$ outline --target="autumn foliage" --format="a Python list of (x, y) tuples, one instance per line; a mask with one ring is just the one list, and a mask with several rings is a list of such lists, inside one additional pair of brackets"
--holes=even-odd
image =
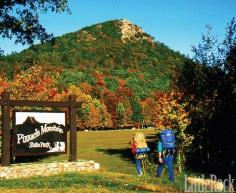
[(143, 100), (138, 99), (134, 96), (131, 88), (126, 85), (126, 81), (122, 79), (117, 80), (118, 85), (117, 90), (109, 90), (106, 86), (103, 75), (97, 71), (94, 72), (96, 87), (86, 82), (82, 82), (78, 85), (70, 84), (62, 86), (55, 75), (47, 73), (39, 66), (33, 66), (19, 73), (10, 82), (3, 77), (0, 78), (1, 92), (5, 90), (9, 91), (13, 99), (42, 100), (67, 101), (69, 95), (76, 95), (76, 101), (81, 104), (81, 108), (78, 109), (77, 125), (79, 129), (94, 129), (123, 127), (122, 128), (138, 125), (141, 126), (153, 126), (159, 129), (158, 131), (165, 128), (171, 128), (182, 132), (183, 133), (190, 121), (188, 118), (188, 113), (184, 110), (185, 104), (179, 104), (179, 93), (175, 92), (167, 93), (161, 92), (157, 92)]
[(155, 127), (156, 127), (158, 132), (159, 132), (164, 129), (169, 128), (174, 130), (176, 134), (177, 142), (178, 146), (177, 147), (178, 151), (177, 152), (177, 164), (178, 172), (180, 173), (182, 172), (185, 161), (185, 155), (187, 151), (193, 140), (193, 136), (188, 133), (187, 131), (187, 127), (190, 123), (189, 113), (186, 110), (187, 103), (185, 102), (180, 102), (183, 96), (182, 93), (181, 93), (173, 91), (169, 93), (157, 93), (156, 96), (156, 101), (154, 107), (153, 113), (154, 113), (153, 119)]
[[(25, 71), (21, 71), (12, 81), (8, 81), (3, 77), (0, 79), (1, 91), (5, 90), (9, 91), (13, 99), (42, 100), (67, 101), (70, 95), (75, 95), (76, 101), (81, 104), (81, 107), (77, 109), (77, 126), (78, 130), (94, 130), (112, 128), (124, 128), (136, 126), (141, 127), (151, 126), (157, 128), (157, 133), (164, 129), (169, 128), (173, 129), (175, 131), (178, 142), (178, 148), (177, 165), (180, 171), (182, 170), (182, 166), (184, 163), (184, 154), (191, 143), (193, 139), (185, 130), (190, 123), (189, 115), (185, 108), (187, 103), (181, 102), (182, 94), (174, 91), (170, 92), (162, 92), (158, 91), (142, 100), (135, 97), (131, 88), (126, 85), (127, 82), (121, 79), (118, 80), (118, 86), (116, 90), (109, 90), (102, 74), (96, 71), (94, 74), (96, 82), (96, 87), (86, 82), (82, 82), (78, 85), (72, 84), (61, 86), (57, 78), (51, 74), (44, 72), (40, 66), (33, 66)], [(65, 111), (68, 109), (60, 109)]]
[(0, 94), (6, 89), (9, 87), (9, 83), (7, 82), (5, 77), (0, 77)]
[(97, 128), (112, 127), (111, 117), (109, 113), (107, 111), (106, 107), (103, 103), (96, 99), (94, 99), (89, 95), (82, 92), (80, 88), (73, 85), (70, 85), (67, 90), (61, 92), (56, 94), (53, 99), (57, 101), (63, 101), (67, 100), (68, 96), (71, 95), (75, 95), (76, 97), (76, 102), (77, 102), (81, 103), (81, 107), (78, 111), (77, 123), (77, 127), (81, 129), (88, 128), (86, 129)]
[(56, 89), (54, 86), (54, 79), (49, 75), (44, 72), (40, 66), (33, 66), (25, 71), (21, 71), (18, 75), (16, 75), (12, 81), (8, 82), (9, 85), (8, 85), (6, 89), (11, 93), (11, 97), (14, 99), (18, 99), (39, 100), (47, 100), (53, 97), (56, 93)]

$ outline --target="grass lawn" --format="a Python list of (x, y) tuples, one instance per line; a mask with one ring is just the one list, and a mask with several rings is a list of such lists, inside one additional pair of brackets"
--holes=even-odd
[[(93, 160), (100, 163), (102, 171), (116, 172), (130, 174), (136, 174), (135, 165), (133, 162), (133, 156), (132, 156), (130, 143), (133, 135), (136, 131), (132, 130), (120, 130), (116, 131), (106, 131), (84, 132), (77, 132), (77, 158), (84, 160)], [(67, 160), (69, 155), (62, 155), (64, 154), (56, 156), (51, 156), (41, 160), (43, 162), (63, 160)], [(151, 139), (155, 136), (155, 130), (148, 129), (150, 130), (142, 130), (149, 144), (155, 140)]]
[(139, 178), (137, 176), (125, 174), (109, 172), (91, 173), (82, 172), (80, 173), (69, 173), (61, 175), (57, 175), (49, 177), (36, 177), (27, 179), (9, 180), (0, 181), (0, 192), (3, 193), (66, 193), (106, 193), (131, 193), (135, 192), (144, 193), (150, 192), (173, 193), (179, 193), (183, 191), (177, 189), (174, 185), (166, 183), (164, 184), (156, 179), (151, 178), (146, 176)]
[[(138, 177), (136, 171), (131, 152), (130, 144), (133, 134), (137, 131), (133, 130), (125, 130), (121, 131), (106, 131), (84, 132), (77, 132), (77, 156), (78, 160), (93, 160), (101, 164), (101, 172), (79, 173), (71, 173), (47, 177), (36, 177), (27, 179), (9, 180), (4, 180), (0, 181), (0, 192), (13, 193), (31, 193), (38, 192), (42, 193), (61, 192), (83, 192), (81, 193), (92, 192), (96, 193), (105, 192), (154, 192), (174, 192), (172, 193), (184, 192), (179, 188), (183, 189), (184, 184), (184, 180), (183, 176), (177, 176), (175, 184), (170, 184), (166, 173), (163, 174), (163, 178), (159, 179), (155, 178), (155, 165), (153, 165), (152, 172), (147, 172), (143, 177)], [(155, 130), (149, 129), (141, 131), (145, 134), (149, 146), (152, 150), (155, 144)], [(57, 156), (50, 156), (39, 160), (41, 162), (63, 161), (68, 159), (68, 155), (62, 154)]]

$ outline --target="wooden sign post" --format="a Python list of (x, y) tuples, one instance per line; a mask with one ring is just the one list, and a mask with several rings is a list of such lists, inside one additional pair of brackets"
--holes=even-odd
[(80, 103), (76, 103), (76, 96), (72, 95), (68, 97), (68, 101), (63, 102), (51, 101), (41, 101), (19, 100), (11, 100), (10, 98), (10, 94), (6, 92), (3, 92), (1, 96), (0, 102), (2, 113), (2, 144), (1, 165), (4, 166), (10, 166), (11, 162), (10, 163), (11, 147), (11, 141), (10, 126), (12, 121), (10, 117), (11, 109), (12, 107), (19, 106), (27, 106), (31, 107), (35, 106), (44, 107), (66, 107), (68, 110), (68, 120), (70, 135), (69, 156), (68, 160), (72, 162), (77, 160), (77, 141), (76, 120), (76, 109), (80, 107)]
[(10, 148), (11, 144), (10, 129), (10, 107), (8, 103), (9, 99), (10, 101), (10, 97), (9, 93), (4, 92), (2, 95), (2, 103), (3, 101), (2, 108), (2, 150), (1, 165), (4, 166), (9, 166), (10, 164), (10, 152), (11, 152)]
[[(76, 149), (77, 143), (76, 126), (76, 107), (75, 107), (76, 102), (76, 98), (73, 94), (73, 96), (69, 96), (69, 109), (68, 107), (69, 112), (69, 116), (70, 130), (70, 148), (69, 161), (76, 161), (77, 159), (77, 147)], [(72, 123), (74, 124), (71, 124)]]

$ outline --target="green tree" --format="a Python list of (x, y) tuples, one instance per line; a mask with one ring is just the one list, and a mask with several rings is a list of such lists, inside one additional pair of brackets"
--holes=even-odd
[(116, 109), (116, 111), (118, 115), (118, 123), (116, 123), (120, 126), (124, 126), (125, 122), (126, 110), (123, 104), (124, 103), (118, 103)]
[(179, 76), (177, 83), (180, 90), (184, 92), (185, 100), (188, 100), (188, 110), (190, 111), (191, 123), (189, 129), (190, 132), (197, 136), (193, 142), (192, 148), (192, 153), (189, 157), (189, 163), (196, 166), (198, 170), (200, 166), (205, 171), (214, 171), (218, 173), (218, 175), (226, 175), (235, 171), (236, 163), (233, 152), (235, 152), (236, 145), (234, 140), (236, 136), (235, 130), (236, 122), (236, 91), (235, 72), (236, 60), (235, 56), (236, 44), (236, 23), (234, 17), (226, 28), (226, 32), (225, 39), (219, 43), (215, 36), (212, 33), (212, 28), (207, 27), (207, 34), (202, 36), (202, 42), (197, 46), (192, 47), (194, 55), (193, 60), (187, 60)]
[(104, 79), (106, 83), (108, 89), (112, 91), (116, 91), (118, 87), (118, 81), (114, 78), (109, 78), (105, 77)]
[(67, 4), (67, 0), (45, 0), (41, 1), (35, 0), (4, 0), (0, 2), (0, 34), (3, 38), (7, 38), (11, 39), (14, 37), (16, 38), (15, 43), (29, 44), (33, 44), (34, 40), (39, 40), (43, 42), (49, 40), (53, 37), (52, 34), (48, 34), (45, 28), (40, 24), (39, 19), (39, 13), (44, 11), (44, 13), (49, 11), (58, 13), (62, 12), (69, 11)]
[(136, 77), (130, 77), (127, 82), (126, 85), (131, 88), (132, 88), (132, 89), (134, 92), (136, 97), (140, 99), (144, 99), (151, 93), (148, 93), (147, 88), (146, 88), (144, 80), (140, 79)]
[(144, 117), (143, 118), (142, 109), (141, 105), (134, 99), (132, 97), (130, 100), (130, 105), (131, 103), (133, 113), (131, 117), (131, 119), (135, 122), (142, 122)]

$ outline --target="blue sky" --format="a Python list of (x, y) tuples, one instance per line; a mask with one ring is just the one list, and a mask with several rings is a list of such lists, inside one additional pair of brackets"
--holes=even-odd
[[(161, 42), (173, 49), (179, 51), (184, 54), (191, 56), (191, 46), (199, 43), (201, 39), (201, 35), (206, 31), (205, 26), (209, 24), (213, 26), (215, 34), (221, 39), (224, 37), (226, 24), (234, 17), (236, 17), (236, 0), (69, 0), (69, 7), (72, 13), (69, 15), (65, 13), (61, 14), (55, 14), (49, 13), (41, 15), (40, 20), (48, 32), (52, 33), (56, 36), (58, 36), (81, 29), (83, 27), (113, 19), (127, 19), (139, 26), (147, 33), (154, 37), (156, 40)], [(0, 47), (8, 54), (14, 51), (19, 51), (25, 48), (21, 45), (15, 45), (13, 40), (5, 40), (0, 37)]]

